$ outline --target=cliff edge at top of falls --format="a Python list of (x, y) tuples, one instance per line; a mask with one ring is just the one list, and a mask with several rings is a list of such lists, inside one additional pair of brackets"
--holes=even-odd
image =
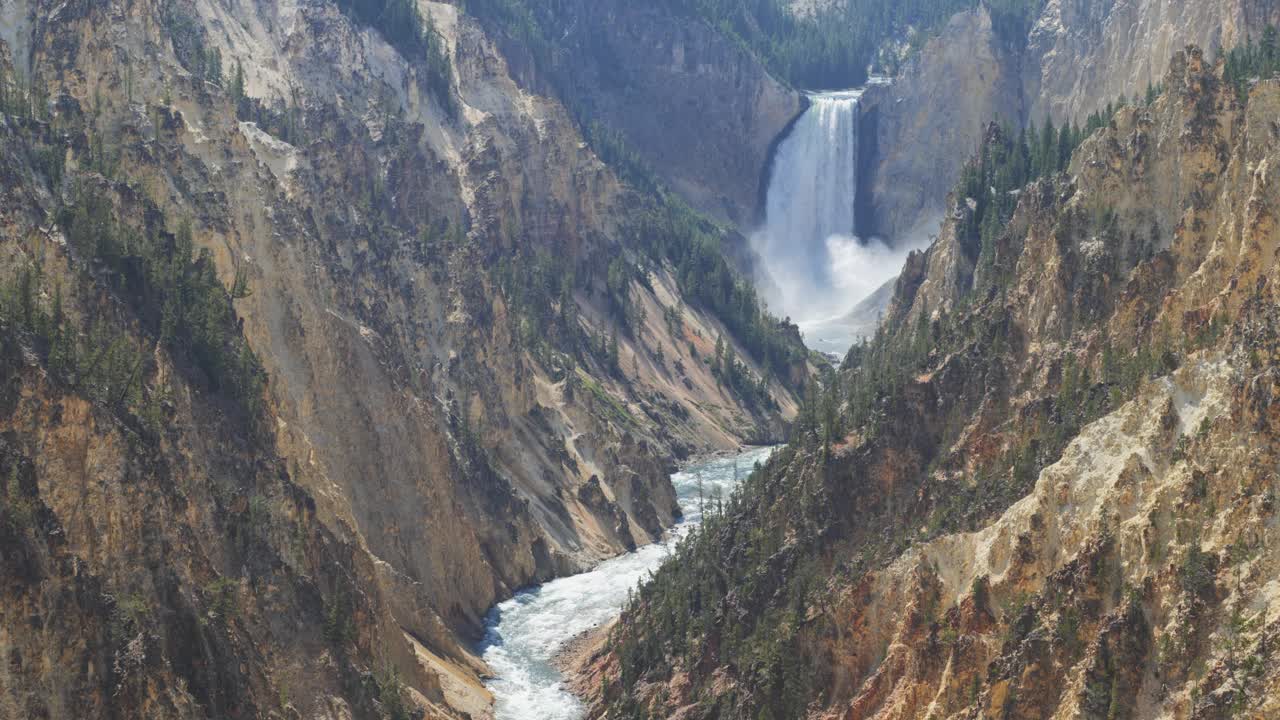
[[(767, 316), (718, 250), (729, 235), (660, 194), (637, 189), (597, 156), (563, 103), (479, 22), (450, 3), (419, 3), (431, 34), (415, 34), (360, 5), (312, 0), (285, 4), (196, 0), (69, 3), (23, 0), (3, 6), (0, 61), (0, 235), (0, 537), (0, 637), (7, 653), (0, 684), (0, 715), (7, 717), (396, 717), (416, 706), (435, 718), (485, 714), (482, 663), (468, 650), (490, 605), (521, 587), (578, 569), (657, 537), (677, 512), (668, 472), (679, 457), (783, 438), (811, 367), (796, 330)], [(664, 46), (738, 125), (721, 125), (707, 186), (783, 125), (797, 102), (741, 52), (729, 74), (704, 70), (730, 50), (715, 36), (667, 25)], [(655, 95), (645, 110), (681, 114)]]
[(1280, 713), (1280, 551), (1279, 405), (1280, 287), (1280, 192), (1270, 173), (1280, 156), (1280, 79), (1261, 79), (1242, 92), (1199, 48), (1174, 53), (1153, 101), (1125, 106), (1074, 150), (1068, 167), (1023, 184), (1027, 148), (992, 125), (951, 200), (944, 230), (896, 284), (892, 313), (877, 341), (851, 351), (842, 370), (798, 421), (795, 439), (746, 482), (742, 492), (638, 592), (602, 651), (590, 660), (592, 717), (1025, 718), (1266, 718)]

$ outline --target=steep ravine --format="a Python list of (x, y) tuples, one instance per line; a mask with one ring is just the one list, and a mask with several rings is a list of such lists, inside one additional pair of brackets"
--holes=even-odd
[[(962, 292), (994, 279), (953, 232), (967, 204), (941, 202), (1013, 82), (1022, 117), (1087, 107), (1131, 55), (1123, 31), (1169, 15), (1169, 43), (1218, 21), (1224, 43), (1274, 15), (1268, 2), (1135, 3), (1139, 16), (1103, 15), (1100, 38), (1077, 31), (1114, 3), (1050, 3), (1023, 50), (996, 47), (981, 12), (955, 19), (862, 125), (870, 231), (893, 235), (949, 210), (935, 250), (915, 258), (896, 294), (895, 339), (945, 332), (969, 341), (920, 361), (884, 405), (880, 441), (828, 421), (842, 405), (799, 407), (818, 372), (793, 325), (763, 315), (740, 271), (770, 146), (805, 105), (737, 42), (660, 4), (567, 0), (553, 67), (462, 2), (414, 3), (433, 34), (411, 39), (372, 4), (327, 0), (15, 0), (0, 7), (0, 640), (0, 716), (20, 718), (485, 717), (493, 701), (476, 647), (489, 609), (524, 589), (655, 542), (677, 520), (678, 496), (668, 477), (679, 460), (806, 435), (769, 465), (757, 506), (741, 508), (721, 549), (752, 572), (721, 615), (795, 632), (754, 638), (750, 662), (720, 662), (736, 648), (726, 642), (695, 664), (673, 649), (641, 658), (664, 668), (633, 687), (654, 710), (679, 713), (717, 692), (743, 708), (763, 699), (761, 676), (824, 712), (906, 713), (917, 690), (954, 715), (980, 706), (1036, 716), (1022, 700), (1039, 685), (1074, 688), (1062, 708), (1141, 688), (1144, 705), (1213, 715), (1237, 678), (1236, 648), (1257, 647), (1271, 559), (1235, 528), (1269, 528), (1268, 478), (1243, 469), (1271, 461), (1270, 167), (1275, 88), (1264, 82), (1246, 112), (1218, 87), (1198, 54), (1177, 66), (1156, 109), (1127, 111), (1080, 152), (1070, 175), (1034, 186), (998, 251), (1009, 293), (969, 306)], [(991, 480), (1015, 452), (1085, 468), (1093, 454), (1041, 457), (1027, 447), (1061, 412), (1054, 398), (1066, 380), (1111, 398), (1097, 322), (1126, 351), (1172, 327), (1197, 343), (1168, 351), (1181, 361), (1079, 430), (1096, 443), (1121, 437), (1138, 455), (1105, 490), (1066, 498), (1131, 509), (1123, 484), (1172, 494), (1150, 532), (1176, 553), (1139, 561), (1131, 531), (1141, 517), (1081, 525), (1101, 564), (1080, 571), (1090, 604), (1076, 627), (1098, 643), (1037, 657), (1002, 602), (1050, 587), (1036, 573), (1066, 568), (1058, 560), (966, 560), (977, 541), (1044, 529), (1011, 510), (1013, 490)], [(920, 523), (939, 576), (905, 591), (900, 572), (848, 583), (907, 555), (891, 542), (849, 564), (835, 559), (869, 537), (913, 538)], [(917, 623), (857, 588), (893, 588), (909, 607), (936, 586), (958, 599), (979, 570), (1001, 606), (961, 599), (957, 618)], [(923, 627), (949, 646), (989, 651), (941, 680), (926, 656), (890, 653)], [(965, 497), (963, 479), (982, 478), (995, 499), (962, 518), (983, 526), (958, 529), (939, 498)], [(1172, 652), (1205, 661), (1188, 667), (1148, 663), (1172, 617), (1209, 635), (1170, 638)], [(1142, 626), (1127, 586), (1091, 581), (1114, 561), (1142, 569)], [(813, 697), (776, 670), (782, 649), (813, 674), (831, 693)], [(1150, 680), (1114, 672), (1124, 662), (1170, 674), (1172, 701)], [(1194, 546), (1170, 506), (1217, 527)], [(709, 595), (681, 608), (685, 622), (711, 623)], [(957, 688), (997, 657), (976, 701)], [(823, 591), (836, 606), (801, 615), (785, 613)], [(898, 662), (868, 685), (865, 657)], [(997, 327), (1012, 327), (1014, 342), (988, 354)], [(1172, 442), (1177, 460), (1145, 462)], [(1096, 198), (1115, 198), (1116, 227)], [(794, 526), (787, 498), (808, 504)], [(1060, 607), (1036, 605), (1042, 626)], [(1053, 65), (1036, 88), (1026, 73)], [(1030, 672), (1039, 657), (1061, 670)], [(841, 381), (865, 367), (852, 356)], [(593, 671), (615, 672), (605, 652)]]

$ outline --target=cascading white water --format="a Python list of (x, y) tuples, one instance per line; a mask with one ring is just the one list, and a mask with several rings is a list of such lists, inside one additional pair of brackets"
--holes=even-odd
[(891, 248), (876, 239), (864, 241), (854, 237), (859, 154), (858, 142), (862, 89), (809, 95), (810, 105), (776, 149), (766, 200), (765, 224), (752, 237), (752, 246), (762, 261), (758, 283), (773, 313), (791, 318), (800, 326), (811, 346), (842, 353), (854, 340), (854, 333), (843, 321), (858, 303), (899, 272), (909, 247)]
[(858, 107), (861, 90), (810, 96), (811, 105), (777, 149), (766, 204), (766, 224), (757, 237), (757, 250), (766, 261), (769, 272), (777, 284), (779, 310), (790, 312), (809, 310), (810, 301), (807, 289), (816, 281), (829, 286), (831, 279), (826, 239), (833, 236), (849, 236), (854, 233), (857, 172), (857, 141)]

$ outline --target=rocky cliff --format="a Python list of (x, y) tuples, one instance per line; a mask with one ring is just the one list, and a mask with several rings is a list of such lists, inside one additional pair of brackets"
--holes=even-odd
[(1131, 3), (1106, 0), (1048, 0), (1026, 23), (1027, 30), (1003, 17), (994, 22), (985, 4), (959, 14), (906, 63), (891, 87), (874, 88), (866, 100), (871, 121), (864, 130), (863, 147), (875, 150), (877, 160), (864, 170), (871, 196), (860, 220), (862, 235), (878, 235), (898, 241), (935, 234), (947, 194), (969, 156), (976, 150), (987, 122), (1002, 120), (1017, 128), (1051, 119), (1055, 124), (1082, 123), (1089, 114), (1124, 97), (1139, 98), (1163, 77), (1173, 51), (1193, 43), (1212, 55), (1252, 39), (1257, 42), (1267, 24), (1280, 23), (1280, 6), (1251, 0), (1139, 0)]
[(516, 64), (516, 78), (527, 87), (543, 86), (564, 100), (570, 110), (624, 145), (634, 164), (656, 175), (696, 207), (745, 231), (754, 225), (760, 211), (759, 180), (765, 172), (772, 142), (802, 110), (802, 95), (770, 76), (752, 53), (680, 3), (644, 3), (578, 0), (548, 5), (532, 4), (526, 24), (518, 26), (505, 10), (480, 13)]
[(915, 245), (937, 231), (946, 198), (963, 164), (981, 142), (981, 129), (994, 118), (1022, 119), (1021, 59), (1016, 49), (1001, 43), (993, 31), (992, 18), (984, 6), (958, 14), (900, 72), (891, 84), (871, 86), (864, 98), (861, 145), (863, 153), (861, 190), (865, 197), (857, 210), (861, 236), (881, 236), (903, 246)]
[[(603, 650), (585, 668), (598, 713), (627, 717), (1039, 718), (1266, 717), (1276, 714), (1280, 680), (1273, 654), (1280, 623), (1276, 593), (1275, 386), (1277, 195), (1268, 171), (1280, 150), (1272, 119), (1280, 102), (1280, 82), (1262, 81), (1243, 103), (1199, 48), (1174, 55), (1160, 97), (1147, 107), (1126, 107), (1074, 153), (1069, 171), (1025, 186), (1000, 232), (975, 247), (967, 217), (991, 201), (969, 195), (954, 196), (944, 233), (899, 281), (886, 330), (875, 343), (851, 352), (842, 375), (800, 419), (800, 437), (755, 475), (720, 517), (640, 594)], [(983, 142), (984, 165), (1008, 151), (995, 127)]]
[(1265, 0), (1221, 0), (1178, 2), (1091, 2), (1080, 0), (1049, 0), (1027, 38), (1028, 65), (1025, 72), (1025, 95), (1028, 99), (1027, 117), (1039, 121), (1051, 116), (1055, 122), (1076, 121), (1123, 96), (1137, 98), (1162, 79), (1173, 52), (1193, 43), (1212, 56), (1252, 39), (1257, 41), (1266, 25), (1280, 23), (1280, 6)]
[[(487, 702), (469, 646), (489, 605), (522, 586), (573, 570), (657, 537), (677, 509), (667, 474), (676, 458), (781, 437), (807, 370), (798, 333), (765, 317), (718, 252), (725, 232), (624, 181), (597, 156), (560, 100), (519, 83), (506, 55), (481, 24), (449, 3), (418, 4), (427, 34), (409, 37), (372, 26), (348, 3), (169, 2), (47, 3), (36, 0), (4, 5), (2, 58), (5, 203), (0, 277), (5, 281), (3, 455), (6, 606), (0, 629), (13, 658), (0, 681), (0, 707), (15, 717), (63, 717), (72, 706), (88, 717), (398, 716), (416, 704), (433, 716), (484, 715)], [(760, 80), (745, 97), (785, 106), (786, 93)], [(697, 58), (706, 36), (668, 40)], [(739, 76), (708, 78), (709, 92)]]

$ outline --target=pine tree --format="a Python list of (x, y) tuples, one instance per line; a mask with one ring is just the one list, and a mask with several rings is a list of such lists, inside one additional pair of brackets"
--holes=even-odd
[(71, 370), (74, 363), (74, 338), (71, 330), (67, 327), (60, 283), (55, 285), (52, 313), (50, 321), (51, 327), (51, 338), (49, 356), (49, 365), (52, 371), (57, 374), (64, 374)]
[(558, 311), (560, 324), (565, 333), (572, 337), (574, 327), (574, 318), (573, 314), (576, 306), (573, 296), (574, 281), (571, 273), (567, 273), (561, 278), (560, 295), (558, 305)]
[(1059, 135), (1057, 151), (1057, 169), (1062, 170), (1066, 170), (1070, 162), (1070, 159), (1073, 148), (1073, 141), (1072, 132), (1069, 125), (1064, 125)]
[(1042, 163), (1041, 176), (1055, 173), (1058, 169), (1057, 164), (1057, 132), (1051, 118), (1048, 118), (1042, 132), (1040, 152), (1042, 157)]
[(246, 103), (246, 91), (244, 70), (241, 62), (237, 60), (228, 91), (234, 107), (237, 117), (243, 118), (244, 112), (242, 108)]
[(1028, 145), (1032, 177), (1038, 177), (1044, 174), (1043, 169), (1043, 157), (1039, 140), (1040, 136), (1036, 123), (1032, 119), (1030, 126), (1024, 134), (1023, 142)]
[(207, 58), (205, 64), (205, 75), (207, 80), (215, 84), (221, 85), (222, 79), (222, 60), (220, 51), (217, 47), (208, 48)]
[(37, 280), (32, 270), (25, 266), (19, 270), (18, 283), (18, 303), (19, 317), (24, 327), (30, 330), (34, 328), (35, 312), (35, 296)]

